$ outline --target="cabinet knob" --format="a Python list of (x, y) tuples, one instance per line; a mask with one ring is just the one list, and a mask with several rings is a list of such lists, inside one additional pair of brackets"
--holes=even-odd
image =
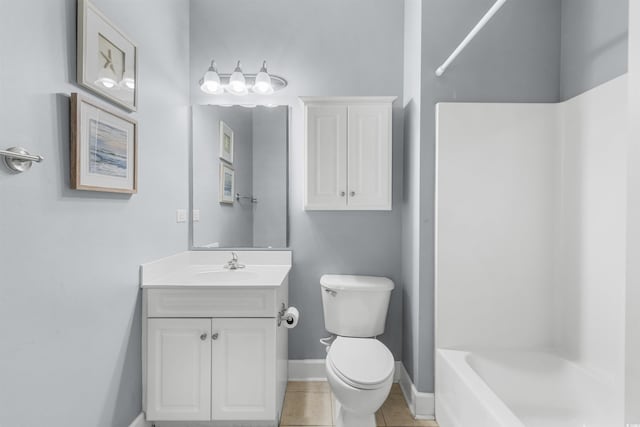
[(351, 191), (350, 194), (350, 196), (353, 196), (351, 197), (355, 196), (356, 192), (355, 194), (355, 191)]
[(343, 197), (346, 195), (345, 191), (341, 191), (343, 192), (340, 192), (340, 196)]
[(214, 335), (213, 333), (211, 337), (212, 339), (213, 340), (217, 340), (219, 336), (219, 334), (218, 333), (214, 333)]
[(203, 333), (200, 335), (200, 339), (203, 341), (206, 340), (207, 336), (207, 333)]

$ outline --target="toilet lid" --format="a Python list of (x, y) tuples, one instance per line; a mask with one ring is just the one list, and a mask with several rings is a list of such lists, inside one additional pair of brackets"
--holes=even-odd
[(348, 384), (356, 388), (367, 389), (375, 388), (389, 378), (394, 373), (394, 359), (392, 354), (386, 346), (374, 338), (358, 338), (338, 337), (331, 345), (327, 358), (336, 374)]

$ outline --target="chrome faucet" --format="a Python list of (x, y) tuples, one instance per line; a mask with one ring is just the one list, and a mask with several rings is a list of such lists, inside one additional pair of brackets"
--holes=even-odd
[(224, 266), (224, 268), (232, 270), (235, 270), (245, 268), (245, 265), (238, 262), (238, 257), (237, 253), (233, 252), (231, 252), (232, 258), (231, 260), (227, 262)]

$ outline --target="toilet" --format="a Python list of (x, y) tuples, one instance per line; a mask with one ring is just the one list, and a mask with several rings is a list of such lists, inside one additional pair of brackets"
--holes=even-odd
[(322, 340), (328, 346), (325, 364), (327, 378), (336, 400), (334, 407), (335, 426), (340, 427), (375, 427), (375, 412), (382, 406), (390, 391), (394, 374), (394, 358), (389, 349), (375, 337), (383, 334), (391, 292), (395, 285), (390, 279), (383, 277), (344, 275), (323, 275), (320, 280), (322, 292), (323, 309), (326, 330), (335, 335), (330, 342)]

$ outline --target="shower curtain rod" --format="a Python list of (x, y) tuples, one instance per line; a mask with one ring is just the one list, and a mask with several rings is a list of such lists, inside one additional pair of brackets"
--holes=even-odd
[(487, 23), (504, 5), (507, 0), (497, 0), (495, 4), (491, 8), (465, 38), (449, 57), (436, 71), (436, 76), (441, 77), (450, 65), (456, 58)]

